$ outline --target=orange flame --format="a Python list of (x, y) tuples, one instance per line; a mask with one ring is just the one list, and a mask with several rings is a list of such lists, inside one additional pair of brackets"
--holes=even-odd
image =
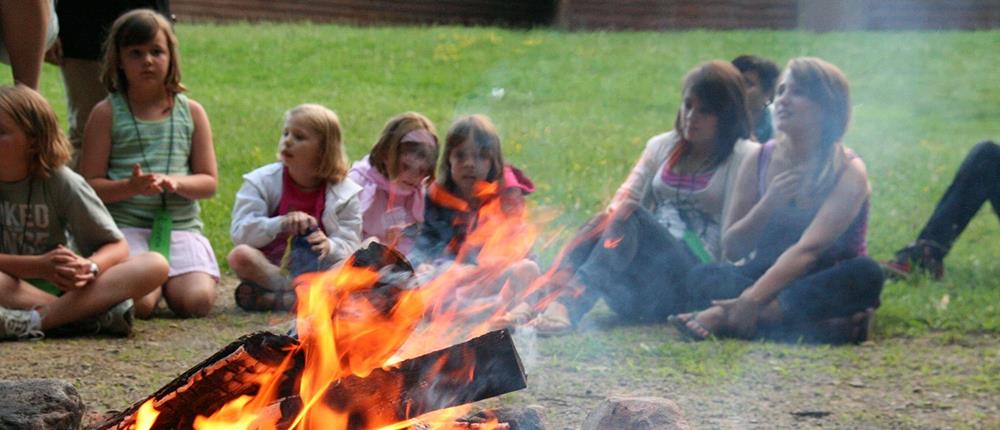
[[(532, 250), (538, 230), (528, 219), (528, 212), (521, 204), (515, 211), (502, 204), (495, 184), (477, 184), (476, 194), (481, 199), (473, 229), (467, 232), (465, 243), (458, 249), (455, 261), (467, 261), (474, 255), (477, 265), (457, 264), (434, 269), (437, 275), (418, 286), (379, 286), (379, 273), (372, 269), (354, 266), (352, 259), (332, 271), (303, 275), (297, 279), (298, 312), (296, 326), (300, 342), (280, 367), (256, 381), (261, 387), (255, 397), (242, 397), (228, 403), (210, 417), (198, 417), (194, 424), (196, 430), (275, 428), (278, 417), (273, 417), (282, 375), (290, 368), (292, 355), (301, 352), (305, 362), (296, 386), (302, 407), (287, 428), (304, 429), (346, 429), (351, 421), (361, 414), (366, 429), (402, 429), (419, 422), (431, 428), (442, 430), (463, 428), (500, 429), (495, 420), (457, 427), (455, 420), (470, 410), (469, 405), (438, 411), (404, 422), (380, 422), (377, 417), (368, 417), (366, 410), (337, 410), (322, 401), (331, 385), (350, 375), (367, 378), (374, 369), (389, 368), (404, 360), (466, 341), (491, 330), (491, 318), (505, 313), (539, 288), (540, 282), (515, 278), (508, 269), (522, 263)], [(475, 376), (474, 359), (470, 355), (467, 368), (445, 370), (439, 362), (436, 370), (471, 381)], [(379, 399), (399, 398), (404, 386), (379, 386)]]

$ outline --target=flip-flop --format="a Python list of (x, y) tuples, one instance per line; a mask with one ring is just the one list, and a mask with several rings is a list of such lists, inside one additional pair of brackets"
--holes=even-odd
[[(683, 339), (691, 341), (703, 341), (713, 337), (713, 334), (697, 320), (698, 313), (674, 315), (668, 316), (668, 322), (679, 332)], [(683, 316), (690, 315), (687, 317)]]
[(504, 314), (494, 319), (491, 323), (492, 326), (497, 329), (504, 328), (512, 328), (524, 325), (528, 323), (536, 316), (536, 312), (531, 306), (526, 303), (520, 303), (512, 309)]
[(546, 310), (539, 314), (526, 325), (534, 328), (537, 335), (544, 337), (551, 337), (565, 335), (573, 332), (575, 328), (568, 315), (553, 315)]

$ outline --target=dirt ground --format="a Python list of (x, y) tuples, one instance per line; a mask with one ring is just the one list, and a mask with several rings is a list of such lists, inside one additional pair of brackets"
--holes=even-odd
[[(515, 338), (528, 375), (528, 389), (482, 403), (482, 407), (543, 405), (549, 429), (577, 429), (591, 410), (608, 396), (656, 396), (675, 400), (694, 427), (731, 429), (812, 428), (857, 429), (877, 428), (1000, 429), (1000, 339), (991, 334), (931, 334), (916, 338), (877, 339), (859, 346), (837, 347), (733, 341), (708, 342), (696, 345), (681, 343), (673, 331), (665, 326), (617, 326), (606, 309), (598, 309), (586, 319), (581, 331), (567, 337), (541, 339), (524, 332)], [(208, 318), (197, 320), (157, 319), (139, 322), (131, 339), (89, 338), (0, 343), (0, 379), (55, 378), (74, 384), (91, 411), (121, 410), (141, 399), (241, 335), (263, 329), (280, 332), (288, 316), (247, 314), (236, 309), (232, 301), (233, 280), (226, 278), (221, 289), (218, 310)]]

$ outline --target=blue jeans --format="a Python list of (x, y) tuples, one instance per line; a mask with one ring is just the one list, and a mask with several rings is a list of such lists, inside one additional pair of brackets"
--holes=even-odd
[[(684, 280), (688, 272), (699, 261), (684, 243), (674, 238), (666, 228), (659, 224), (648, 210), (637, 206), (626, 216), (608, 219), (609, 215), (599, 215), (588, 222), (573, 239), (558, 270), (571, 272), (577, 281), (584, 286), (584, 291), (577, 298), (563, 293), (559, 301), (569, 309), (571, 321), (575, 324), (602, 298), (614, 312), (624, 319), (633, 322), (652, 322), (665, 320), (669, 315), (689, 309), (684, 287)], [(607, 222), (607, 228), (600, 229)]]

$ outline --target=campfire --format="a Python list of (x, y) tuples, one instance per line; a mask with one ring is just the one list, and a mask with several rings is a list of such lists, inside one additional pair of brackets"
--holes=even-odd
[(145, 399), (93, 428), (98, 429), (186, 429), (209, 430), (234, 429), (503, 429), (511, 426), (488, 414), (473, 420), (461, 419), (473, 408), (469, 403), (526, 388), (523, 368), (508, 330), (491, 331), (490, 320), (516, 305), (502, 300), (456, 301), (455, 296), (468, 297), (475, 286), (502, 283), (501, 274), (510, 261), (526, 257), (535, 239), (535, 230), (522, 217), (500, 216), (498, 203), (481, 207), (479, 227), (470, 234), (457, 259), (470, 248), (479, 252), (479, 265), (461, 270), (445, 270), (422, 280), (404, 258), (393, 249), (376, 243), (357, 252), (337, 270), (304, 275), (297, 279), (298, 310), (294, 328), (287, 334), (260, 332), (244, 336), (181, 375)]

